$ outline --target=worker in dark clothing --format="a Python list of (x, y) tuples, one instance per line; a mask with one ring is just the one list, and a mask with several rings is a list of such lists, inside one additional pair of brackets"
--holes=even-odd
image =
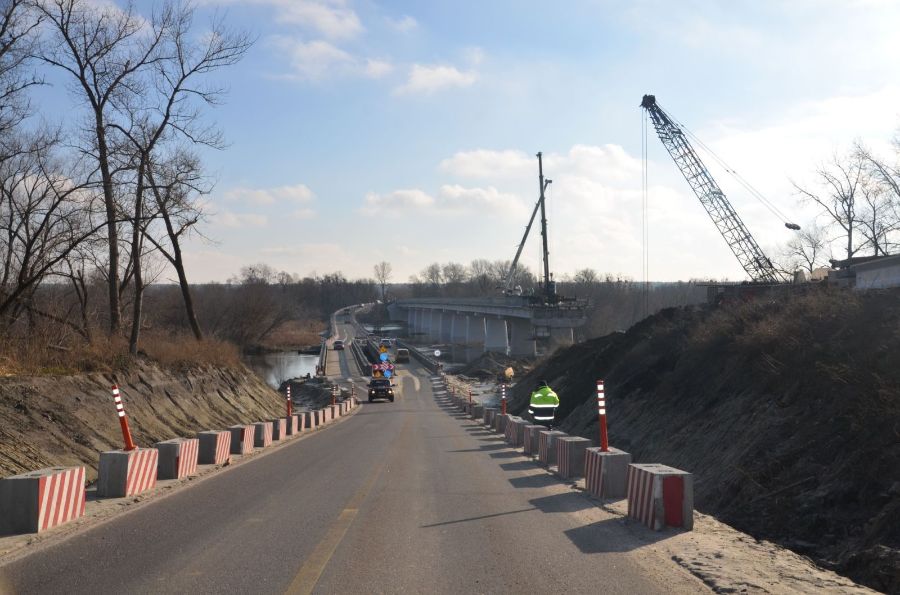
[(552, 426), (555, 416), (555, 412), (559, 404), (559, 399), (557, 395), (549, 386), (546, 381), (541, 381), (534, 392), (532, 392), (528, 409), (529, 413), (536, 424), (545, 425), (549, 428)]

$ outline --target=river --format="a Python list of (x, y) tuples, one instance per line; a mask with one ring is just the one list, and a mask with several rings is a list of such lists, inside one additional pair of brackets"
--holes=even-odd
[(311, 355), (299, 354), (295, 351), (285, 351), (256, 355), (245, 356), (245, 362), (255, 372), (270, 386), (277, 389), (286, 379), (302, 377), (308, 373), (314, 375), (319, 355)]

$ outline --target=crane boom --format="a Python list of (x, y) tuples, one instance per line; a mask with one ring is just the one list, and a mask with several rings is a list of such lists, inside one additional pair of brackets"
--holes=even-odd
[(665, 147), (730, 248), (748, 275), (755, 282), (771, 283), (784, 282), (784, 278), (774, 267), (755, 240), (693, 148), (682, 130), (656, 102), (655, 95), (644, 95), (641, 105), (649, 114), (659, 138)]

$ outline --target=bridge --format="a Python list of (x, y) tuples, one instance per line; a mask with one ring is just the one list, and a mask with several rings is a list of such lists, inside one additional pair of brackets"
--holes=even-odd
[(549, 303), (533, 296), (503, 296), (482, 298), (426, 298), (397, 300), (387, 307), (392, 320), (406, 322), (411, 335), (418, 334), (430, 340), (472, 346), (482, 346), (485, 351), (505, 353), (516, 356), (535, 355), (538, 346), (549, 349), (574, 343), (575, 330), (586, 323), (585, 303), (581, 301), (564, 301)]

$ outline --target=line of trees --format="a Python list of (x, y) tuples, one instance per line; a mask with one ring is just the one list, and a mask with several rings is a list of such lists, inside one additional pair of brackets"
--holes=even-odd
[[(0, 265), (0, 337), (22, 336), (40, 320), (47, 320), (91, 342), (98, 328), (110, 336), (127, 334), (130, 353), (137, 354), (145, 316), (144, 293), (166, 266), (175, 271), (185, 319), (196, 341), (204, 337), (183, 261), (182, 244), (203, 218), (201, 199), (213, 186), (199, 155), (202, 149), (224, 147), (221, 132), (206, 120), (206, 112), (223, 100), (225, 88), (215, 83), (216, 74), (240, 61), (253, 42), (247, 33), (227, 28), (221, 19), (198, 24), (192, 5), (180, 0), (155, 4), (150, 16), (138, 14), (132, 6), (86, 0), (3, 0), (0, 4)], [(66, 105), (64, 120), (54, 121), (55, 114), (34, 112), (30, 91), (45, 84), (45, 76), (64, 82), (54, 100)], [(99, 282), (106, 287), (100, 302), (94, 290)]]

